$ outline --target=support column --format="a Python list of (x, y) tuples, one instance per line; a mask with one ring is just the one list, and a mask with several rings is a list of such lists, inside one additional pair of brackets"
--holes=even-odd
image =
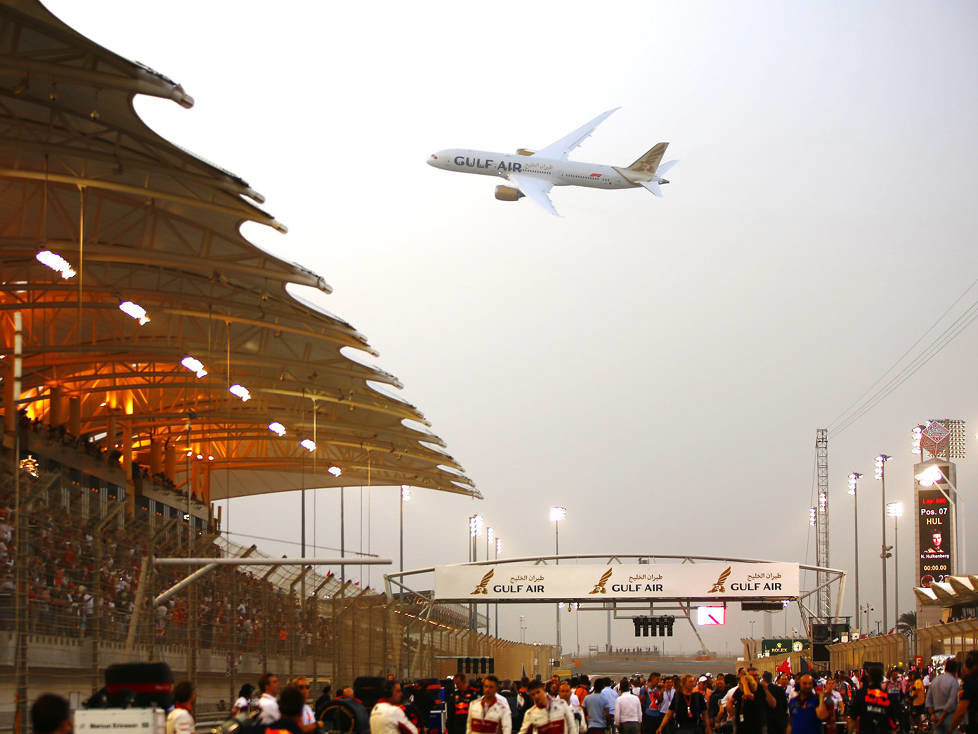
[(80, 437), (81, 431), (81, 397), (74, 396), (69, 399), (69, 432), (76, 438)]
[(61, 426), (64, 422), (63, 397), (63, 392), (61, 387), (56, 385), (51, 388), (49, 392), (49, 407), (48, 422), (51, 427)]
[(135, 517), (135, 485), (132, 474), (133, 460), (132, 453), (133, 449), (132, 442), (132, 426), (130, 420), (126, 420), (121, 422), (123, 432), (121, 449), (122, 457), (122, 467), (124, 474), (125, 480), (127, 513), (129, 517)]
[(164, 462), (164, 475), (170, 482), (174, 482), (175, 478), (176, 464), (176, 446), (172, 443), (166, 444)]
[(161, 441), (155, 437), (150, 438), (150, 472), (152, 478), (163, 472), (163, 447)]

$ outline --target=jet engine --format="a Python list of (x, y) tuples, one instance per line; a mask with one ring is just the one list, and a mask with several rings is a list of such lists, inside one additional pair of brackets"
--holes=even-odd
[(518, 188), (500, 185), (495, 187), (495, 199), (503, 201), (515, 201), (526, 196)]

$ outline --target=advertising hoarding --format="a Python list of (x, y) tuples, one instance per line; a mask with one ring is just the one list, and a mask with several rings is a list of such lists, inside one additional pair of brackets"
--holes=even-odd
[(720, 603), (729, 599), (790, 599), (798, 597), (800, 585), (799, 565), (795, 563), (722, 563), (661, 564), (563, 565), (456, 565), (435, 567), (434, 599), (465, 601), (596, 601), (630, 599), (700, 599), (709, 603)]

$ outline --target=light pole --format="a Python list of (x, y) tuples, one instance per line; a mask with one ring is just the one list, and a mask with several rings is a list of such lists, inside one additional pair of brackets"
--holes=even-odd
[(899, 557), (898, 534), (898, 521), (904, 512), (904, 503), (901, 501), (887, 503), (887, 514), (894, 518), (894, 551), (893, 555), (894, 561), (894, 607), (895, 623), (899, 621), (899, 582), (898, 561)]
[[(481, 515), (477, 514), (468, 517), (469, 547), (469, 562), (475, 562), (477, 559), (477, 538), (481, 533), (483, 525), (483, 519)], [(476, 631), (477, 613), (477, 605), (469, 604), (469, 627), (472, 631)]]
[[(494, 605), (495, 627), (495, 636), (498, 640), (499, 635), (498, 624), (499, 617), (498, 608), (498, 600)], [(502, 548), (502, 539), (496, 536), (495, 543), (495, 551), (494, 560), (498, 560), (498, 558)]]
[(865, 616), (865, 626), (866, 634), (868, 637), (869, 623), (869, 615), (874, 609), (869, 602), (866, 602), (860, 610)]
[(749, 620), (749, 624), (751, 629), (751, 652), (753, 656), (756, 656), (756, 640), (754, 634), (755, 620)]
[(848, 477), (849, 494), (853, 496), (854, 508), (854, 575), (855, 597), (855, 610), (856, 608), (855, 620), (858, 627), (860, 619), (859, 592), (859, 565), (858, 542), (858, 483), (863, 474), (855, 472), (851, 472)]
[(520, 642), (525, 645), (525, 631), (526, 633), (525, 617), (524, 615), (520, 615)]
[[(487, 526), (486, 531), (486, 560), (489, 561), (490, 547), (494, 545), (495, 535), (494, 529), (491, 526)], [(485, 608), (486, 610), (486, 635), (490, 636), (490, 606), (487, 601)]]
[(399, 559), (400, 571), (403, 572), (404, 568), (404, 506), (411, 498), (411, 490), (409, 486), (405, 485), (401, 485), (399, 521)]
[[(554, 506), (550, 508), (550, 521), (554, 523), (555, 533), (555, 556), (559, 556), (559, 523), (566, 518), (567, 511), (565, 507), (559, 506)], [(560, 607), (558, 603), (555, 608), (556, 634), (556, 641), (557, 655), (558, 661), (561, 657), (561, 630)], [(555, 565), (559, 565), (559, 558), (555, 558)]]
[(875, 459), (875, 477), (881, 484), (881, 505), (882, 543), (880, 556), (882, 563), (882, 628), (888, 631), (887, 573), (886, 568), (886, 561), (893, 547), (886, 546), (886, 520), (887, 512), (885, 482), (885, 464), (892, 458), (888, 455), (880, 454)]

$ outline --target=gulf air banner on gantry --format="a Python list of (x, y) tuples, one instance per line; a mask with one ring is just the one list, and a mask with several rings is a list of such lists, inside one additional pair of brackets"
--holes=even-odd
[(799, 596), (800, 580), (799, 564), (791, 563), (710, 563), (671, 564), (522, 566), (511, 565), (455, 566), (435, 567), (435, 600), (584, 601), (650, 598), (719, 600), (730, 599), (787, 599)]

